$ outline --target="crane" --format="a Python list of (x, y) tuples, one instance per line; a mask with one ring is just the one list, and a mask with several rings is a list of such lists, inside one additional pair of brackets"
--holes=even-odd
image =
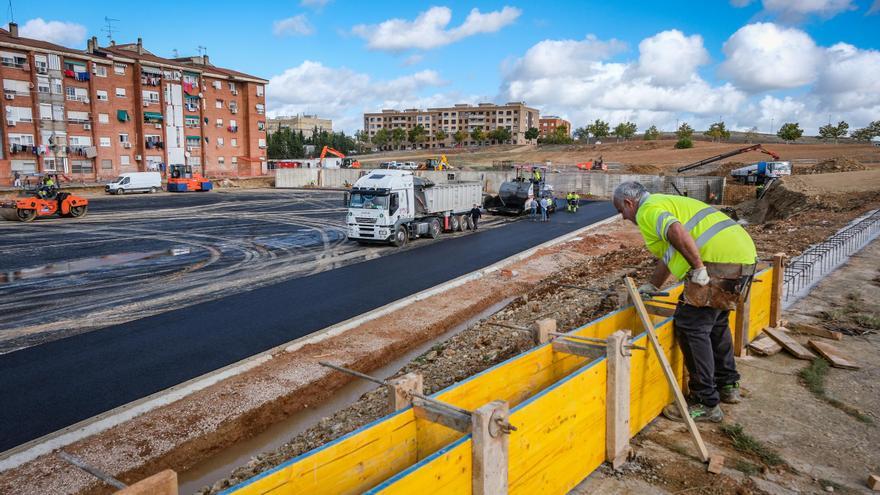
[(324, 159), (328, 153), (338, 157), (342, 160), (341, 168), (361, 168), (361, 163), (357, 160), (351, 158), (347, 158), (345, 154), (335, 149), (325, 145), (322, 150), (320, 157), (320, 167), (323, 168), (324, 166)]
[(762, 144), (757, 144), (750, 146), (725, 153), (701, 160), (682, 167), (678, 168), (676, 172), (681, 173), (725, 158), (752, 151), (758, 151), (770, 155), (776, 160), (780, 159), (779, 155), (771, 151), (764, 148)]

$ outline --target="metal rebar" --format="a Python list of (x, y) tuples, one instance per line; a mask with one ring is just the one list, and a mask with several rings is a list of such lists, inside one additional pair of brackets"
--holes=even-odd
[(84, 461), (73, 455), (69, 454), (62, 450), (58, 450), (58, 456), (69, 463), (78, 468), (114, 487), (118, 489), (123, 489), (127, 487), (127, 485), (112, 476), (97, 468), (88, 464)]

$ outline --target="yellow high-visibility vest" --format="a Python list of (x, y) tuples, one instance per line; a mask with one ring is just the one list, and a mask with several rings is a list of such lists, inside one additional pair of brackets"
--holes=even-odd
[(679, 222), (695, 241), (703, 262), (730, 263), (749, 265), (756, 263), (757, 255), (754, 243), (743, 227), (715, 208), (695, 199), (681, 196), (658, 194), (651, 194), (641, 202), (636, 215), (636, 221), (648, 249), (653, 255), (664, 262), (672, 274), (680, 280), (684, 278), (691, 267), (681, 254), (668, 242), (667, 235), (669, 227), (675, 222)]

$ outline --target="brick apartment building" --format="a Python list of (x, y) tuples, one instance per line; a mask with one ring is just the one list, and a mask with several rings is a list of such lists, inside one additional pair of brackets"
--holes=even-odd
[(268, 119), (268, 130), (271, 134), (282, 128), (286, 128), (295, 133), (302, 132), (305, 138), (311, 138), (316, 128), (320, 132), (325, 131), (329, 133), (333, 133), (332, 124), (332, 120), (318, 117), (317, 115), (299, 115), (295, 116), (280, 116)]
[[(402, 128), (407, 131), (420, 124), (427, 130), (427, 140), (421, 145), (427, 148), (446, 147), (456, 144), (452, 136), (459, 130), (464, 130), (469, 134), (478, 127), (487, 133), (499, 127), (506, 127), (511, 133), (510, 144), (528, 144), (525, 133), (529, 128), (537, 127), (539, 119), (538, 110), (527, 106), (524, 102), (511, 102), (506, 104), (480, 103), (475, 106), (467, 104), (457, 104), (451, 107), (420, 109), (393, 110), (387, 109), (377, 113), (364, 113), (364, 127), (371, 139), (379, 129), (385, 128), (390, 131), (396, 128)], [(435, 134), (441, 128), (448, 136), (442, 141), (436, 139)], [(474, 145), (478, 144), (469, 137), (463, 145)]]
[(555, 132), (557, 128), (564, 127), (566, 130), (566, 134), (571, 134), (571, 126), (570, 122), (557, 116), (544, 116), (539, 119), (539, 138), (545, 138)]
[(55, 172), (86, 182), (110, 179), (123, 172), (166, 170), (168, 164), (188, 163), (209, 176), (248, 176), (264, 174), (266, 167), (265, 79), (211, 65), (207, 56), (168, 59), (157, 56), (144, 49), (141, 42), (99, 47), (95, 37), (90, 38), (85, 51), (18, 36), (18, 26), (11, 22), (8, 30), (0, 29), (0, 77), (3, 81), (4, 98), (0, 100), (5, 116), (0, 125), (0, 184), (10, 185), (14, 173)]

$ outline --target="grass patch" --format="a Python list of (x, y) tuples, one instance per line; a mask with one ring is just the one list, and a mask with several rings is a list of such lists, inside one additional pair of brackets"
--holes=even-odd
[(733, 447), (738, 451), (756, 456), (758, 458), (768, 466), (777, 466), (784, 465), (785, 461), (774, 451), (753, 437), (744, 432), (743, 426), (739, 424), (733, 424), (731, 425), (723, 425), (720, 430), (731, 439)]
[(851, 416), (861, 422), (868, 424), (874, 424), (873, 419), (855, 408), (836, 399), (830, 397), (826, 394), (825, 383), (829, 367), (828, 362), (821, 358), (817, 358), (812, 361), (810, 365), (800, 370), (799, 376), (806, 388), (818, 398)]
[(877, 315), (873, 314), (858, 313), (853, 316), (852, 317), (853, 322), (857, 324), (860, 327), (873, 330), (880, 330), (880, 319)]
[(747, 461), (741, 459), (737, 459), (733, 467), (735, 469), (743, 473), (748, 476), (756, 475), (761, 472), (761, 468), (754, 464)]

